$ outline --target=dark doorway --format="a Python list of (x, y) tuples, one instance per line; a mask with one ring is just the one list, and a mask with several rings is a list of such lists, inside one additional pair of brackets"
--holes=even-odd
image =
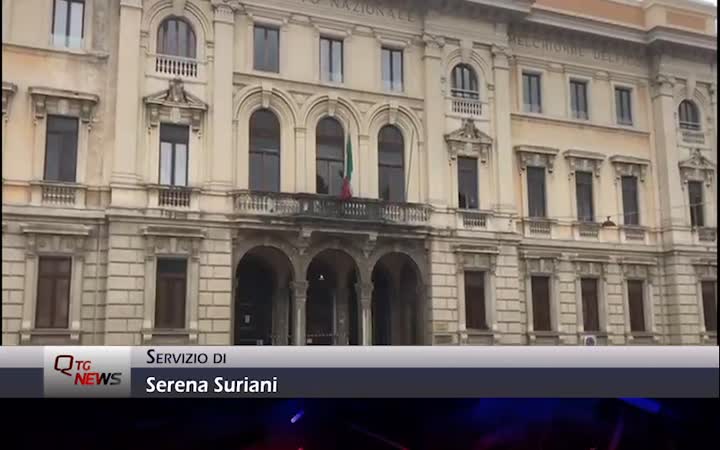
[(372, 323), (373, 345), (392, 345), (392, 314), (391, 309), (392, 287), (391, 277), (387, 269), (379, 265), (376, 268), (373, 274), (373, 282), (374, 284), (372, 298)]
[(423, 340), (421, 324), (423, 323), (422, 306), (422, 286), (421, 277), (416, 264), (409, 256), (399, 253), (391, 253), (382, 257), (377, 263), (373, 271), (372, 322), (373, 345), (420, 345)]
[(238, 266), (236, 276), (234, 335), (234, 345), (272, 345), (272, 317), (273, 295), (275, 283), (275, 276), (273, 271), (267, 263), (257, 256), (245, 256)]
[(310, 266), (308, 273), (308, 297), (306, 313), (307, 322), (306, 331), (307, 345), (333, 345), (335, 336), (335, 297), (337, 284), (335, 270), (324, 260), (314, 260)]

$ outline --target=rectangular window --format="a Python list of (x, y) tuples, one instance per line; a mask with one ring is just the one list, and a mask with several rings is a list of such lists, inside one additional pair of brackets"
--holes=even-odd
[(641, 280), (627, 280), (628, 296), (628, 301), (631, 332), (646, 332), (645, 315), (644, 292), (644, 282)]
[(70, 297), (71, 267), (72, 261), (71, 257), (52, 257), (40, 256), (38, 266), (37, 296), (35, 328), (68, 328), (69, 307)]
[(404, 69), (403, 64), (403, 51), (384, 47), (382, 49), (382, 77), (384, 89), (387, 91), (396, 92), (402, 92), (403, 90)]
[(571, 111), (572, 117), (576, 119), (585, 120), (589, 119), (588, 109), (587, 86), (587, 82), (579, 80), (570, 80)]
[(598, 280), (593, 278), (583, 278), (581, 281), (581, 292), (583, 312), (583, 322), (585, 331), (600, 331), (599, 316), (598, 289)]
[(343, 48), (343, 41), (335, 39), (321, 37), (320, 40), (320, 68), (322, 81), (342, 83), (343, 79), (343, 63), (344, 59)]
[(188, 182), (188, 149), (189, 131), (187, 126), (165, 124), (161, 124), (160, 133), (160, 165), (159, 182), (161, 185), (176, 186), (187, 186)]
[(84, 31), (84, 8), (85, 4), (84, 0), (55, 0), (54, 4), (53, 21), (52, 40), (54, 46), (72, 48), (78, 48), (82, 47), (82, 43)]
[(523, 72), (522, 76), (523, 86), (523, 95), (524, 111), (534, 113), (542, 113), (542, 107), (541, 80), (541, 74), (533, 73)]
[(589, 172), (581, 172), (579, 171), (575, 173), (577, 209), (578, 220), (582, 222), (594, 222), (593, 194), (593, 174)]
[(529, 216), (535, 218), (541, 218), (546, 217), (546, 197), (545, 174), (545, 168), (541, 167), (527, 167), (528, 200)]
[(550, 304), (550, 278), (546, 276), (532, 276), (531, 280), (533, 315), (533, 323), (535, 331), (552, 331), (552, 326)]
[(704, 318), (705, 327), (706, 331), (717, 332), (717, 290), (715, 281), (702, 281), (702, 295)]
[(262, 26), (254, 26), (254, 66), (255, 70), (270, 72), (279, 73), (279, 30), (275, 28), (271, 28)]
[(487, 330), (488, 326), (486, 317), (485, 288), (485, 272), (465, 272), (464, 276), (465, 280), (465, 297), (466, 325), (467, 329)]
[(688, 187), (691, 222), (691, 227), (704, 227), (704, 216), (703, 193), (703, 183), (699, 181), (688, 181), (687, 185)]
[(631, 99), (632, 91), (630, 88), (616, 87), (615, 92), (616, 109), (617, 123), (621, 125), (633, 125), (632, 107), (632, 103)]
[(476, 158), (458, 157), (458, 170), (459, 208), (466, 209), (479, 209), (478, 194), (478, 167)]
[(47, 115), (46, 142), (46, 148), (44, 174), (44, 180), (49, 181), (76, 182), (77, 145), (78, 147), (78, 119), (76, 118), (61, 116)]
[(623, 212), (624, 219), (623, 223), (626, 225), (639, 225), (639, 206), (637, 184), (637, 177), (633, 176), (623, 176), (621, 180), (622, 188)]
[(158, 258), (157, 263), (157, 272), (155, 318), (155, 328), (160, 329), (181, 329), (185, 328), (186, 295), (187, 271), (187, 261), (183, 259), (162, 258)]

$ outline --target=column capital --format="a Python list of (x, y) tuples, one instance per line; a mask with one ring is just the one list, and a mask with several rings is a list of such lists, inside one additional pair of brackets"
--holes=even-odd
[(669, 75), (661, 74), (656, 74), (653, 78), (651, 83), (652, 93), (653, 98), (660, 96), (664, 96), (673, 97), (676, 81), (675, 77)]
[(306, 281), (294, 281), (289, 284), (296, 299), (301, 297), (304, 298), (307, 296), (307, 291), (309, 283)]
[(212, 5), (214, 12), (213, 21), (218, 22), (229, 24), (234, 24), (234, 14), (235, 10), (239, 9), (239, 5), (234, 1), (222, 0), (213, 0)]
[(371, 300), (374, 287), (373, 283), (357, 283), (355, 286), (357, 296), (363, 304), (367, 301), (369, 302)]
[(491, 50), (493, 58), (493, 69), (508, 69), (511, 53), (509, 47), (493, 45)]

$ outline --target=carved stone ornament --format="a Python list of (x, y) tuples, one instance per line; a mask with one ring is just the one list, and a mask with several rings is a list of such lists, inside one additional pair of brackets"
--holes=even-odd
[(491, 137), (476, 128), (473, 120), (469, 119), (463, 119), (462, 127), (451, 133), (445, 135), (445, 139), (448, 145), (449, 157), (454, 160), (459, 156), (464, 156), (477, 157), (483, 164), (487, 161), (493, 142)]
[(12, 98), (17, 91), (17, 87), (15, 84), (3, 81), (2, 84), (2, 113), (3, 117), (7, 117), (9, 113), (9, 105)]
[(569, 176), (574, 176), (576, 171), (592, 172), (596, 177), (600, 177), (600, 170), (604, 159), (604, 155), (597, 153), (578, 150), (567, 150), (564, 155), (569, 167)]
[(549, 173), (553, 173), (555, 160), (559, 150), (554, 148), (537, 146), (522, 145), (514, 147), (518, 157), (518, 165), (520, 172), (524, 171), (528, 166), (539, 167), (545, 167)]
[(145, 236), (146, 246), (146, 257), (152, 257), (159, 254), (170, 255), (185, 255), (198, 259), (201, 247), (201, 241), (205, 238), (205, 233), (202, 229), (187, 227), (147, 226), (142, 230), (141, 234)]
[(688, 181), (693, 180), (703, 181), (709, 188), (712, 184), (716, 167), (711, 161), (703, 156), (700, 149), (692, 149), (690, 158), (680, 162), (679, 166), (681, 177), (683, 184), (687, 184)]
[[(91, 127), (100, 97), (94, 94), (44, 87), (30, 87), (28, 90), (31, 97), (34, 120), (44, 119), (47, 114), (58, 114), (75, 116), (80, 118), (82, 122)], [(3, 87), (3, 98), (6, 95)]]
[(574, 263), (575, 269), (576, 274), (601, 277), (604, 273), (604, 265), (602, 262), (584, 261), (575, 261)]
[(638, 263), (622, 263), (622, 272), (625, 277), (626, 278), (643, 279), (648, 280), (652, 274), (650, 265)]
[(556, 258), (536, 257), (528, 257), (524, 259), (524, 267), (526, 276), (530, 276), (534, 274), (555, 274), (558, 262)]
[(201, 127), (203, 117), (208, 108), (207, 104), (195, 96), (185, 90), (182, 79), (174, 79), (169, 81), (169, 85), (168, 89), (145, 97), (144, 102), (148, 111), (148, 122), (151, 127), (158, 126), (161, 120), (171, 120), (175, 122), (185, 121), (191, 125), (193, 131), (199, 132)]
[(73, 255), (81, 257), (86, 248), (87, 238), (90, 233), (90, 227), (83, 225), (61, 225), (33, 224), (23, 224), (21, 227), (22, 232), (26, 237), (26, 251), (29, 256), (33, 256), (39, 253)]
[(644, 182), (645, 180), (650, 161), (646, 159), (620, 155), (615, 155), (609, 158), (611, 163), (615, 169), (616, 179), (620, 179), (623, 176), (636, 176), (640, 182)]

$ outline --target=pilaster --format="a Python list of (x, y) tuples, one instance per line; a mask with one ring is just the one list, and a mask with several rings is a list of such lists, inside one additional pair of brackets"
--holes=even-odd
[(514, 215), (516, 211), (514, 194), (515, 190), (508, 187), (507, 183), (514, 179), (511, 128), (511, 120), (510, 113), (511, 101), (510, 96), (511, 88), (510, 84), (509, 49), (502, 47), (494, 46), (492, 50), (493, 56), (494, 100), (493, 109), (495, 113), (494, 121), (495, 129), (496, 180), (496, 199), (497, 203), (493, 208), (499, 213), (505, 215)]

